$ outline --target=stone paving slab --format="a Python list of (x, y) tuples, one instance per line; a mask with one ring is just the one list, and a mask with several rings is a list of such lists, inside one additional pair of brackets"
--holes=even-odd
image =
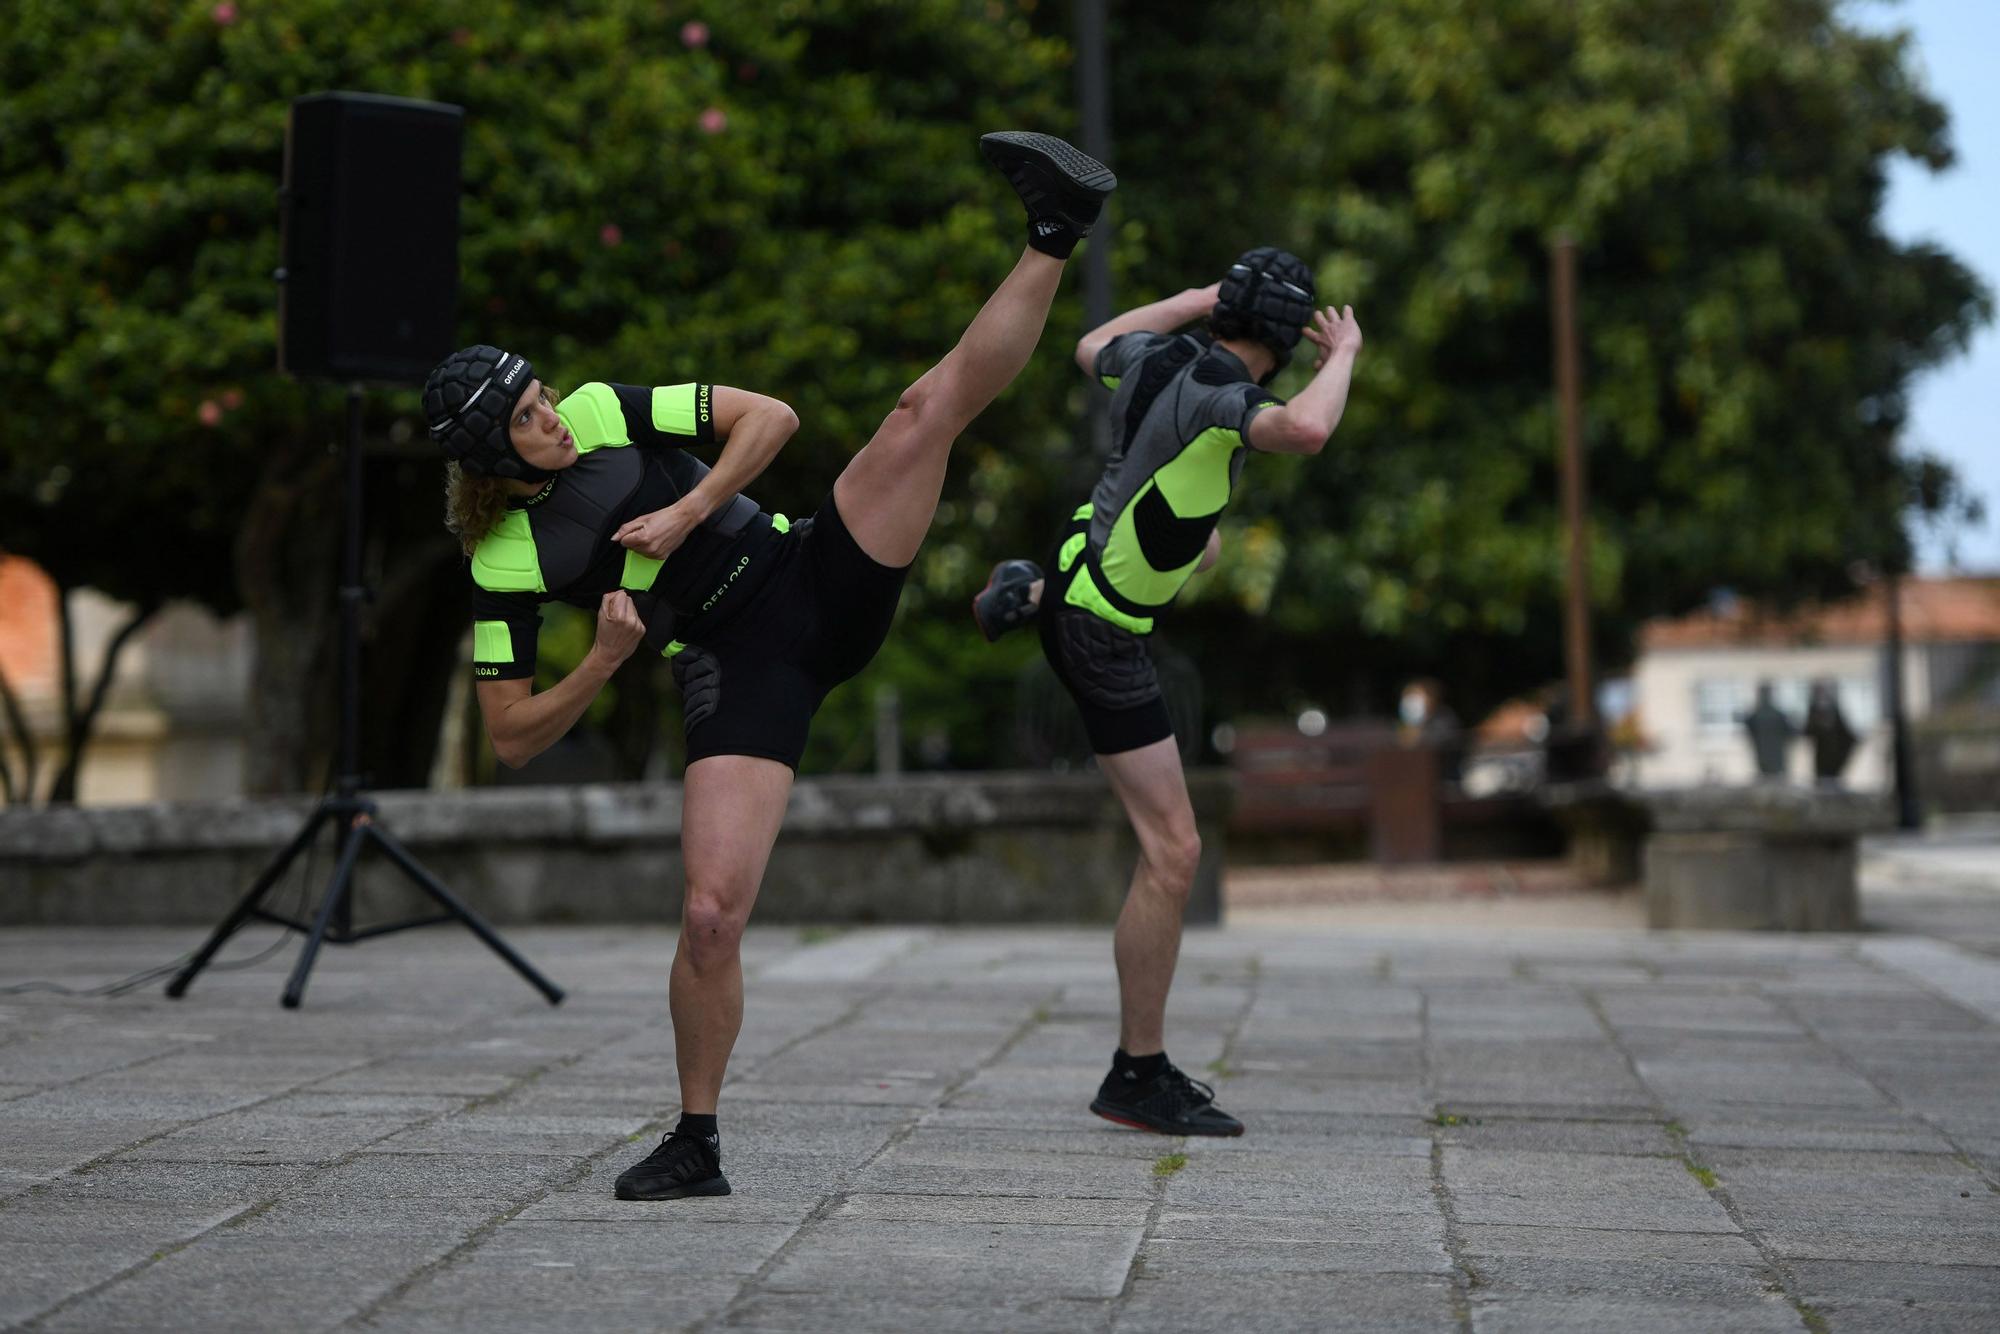
[[(1115, 1037), (1116, 987), (1104, 932), (1054, 929), (753, 930), (746, 947), (748, 1011), (722, 1114), (730, 1197), (655, 1206), (616, 1201), (611, 1182), (672, 1120), (673, 1045), (663, 994), (673, 935), (660, 929), (524, 929), (512, 940), (572, 993), (552, 1009), (467, 936), (447, 931), (400, 936), (324, 956), (301, 1011), (277, 1007), (283, 965), (203, 976), (187, 1000), (0, 995), (0, 1327), (40, 1330), (967, 1330), (1978, 1330), (2000, 1322), (2000, 959), (1935, 940), (1547, 930), (1407, 933), (1295, 927), (1198, 931), (1189, 937), (1171, 1025), (1175, 1058), (1252, 1124), (1242, 1141), (1179, 1141), (1124, 1132), (1085, 1113)], [(99, 985), (195, 944), (183, 931), (24, 929), (0, 933), (0, 977)]]

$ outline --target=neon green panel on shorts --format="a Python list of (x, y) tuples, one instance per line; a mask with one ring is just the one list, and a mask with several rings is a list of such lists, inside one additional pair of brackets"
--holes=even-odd
[(1142, 635), (1151, 633), (1154, 627), (1154, 618), (1132, 616), (1111, 605), (1099, 591), (1087, 565), (1078, 569), (1065, 595), (1065, 603), (1090, 611), (1113, 624)]

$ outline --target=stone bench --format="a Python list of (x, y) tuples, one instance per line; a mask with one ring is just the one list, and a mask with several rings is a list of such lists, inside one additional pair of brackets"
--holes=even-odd
[(1643, 882), (1649, 926), (1660, 928), (1768, 929), (1802, 931), (1854, 931), (1862, 927), (1857, 882), (1858, 841), (1862, 835), (1893, 827), (1893, 810), (1882, 795), (1771, 784), (1731, 788), (1714, 787), (1641, 793), (1652, 826), (1643, 851)]
[[(762, 922), (1112, 922), (1121, 906), (1138, 848), (1101, 775), (1022, 772), (806, 779), (797, 782), (753, 919)], [(677, 921), (683, 884), (679, 844), (682, 790), (677, 783), (377, 793), (384, 820), (411, 852), (495, 923)], [(303, 799), (0, 811), (0, 925), (208, 924), (220, 918), (300, 825), (312, 805)], [(1205, 847), (1187, 915), (1191, 921), (1217, 921), (1231, 778), (1219, 770), (1195, 770), (1187, 777)], [(356, 922), (426, 909), (391, 869), (363, 861)], [(333, 841), (322, 834), (309, 886), (315, 900), (331, 869)], [(303, 857), (266, 901), (289, 909), (300, 890)]]
[(1892, 827), (1893, 811), (1885, 796), (1775, 784), (1650, 790), (1618, 789), (1600, 781), (1551, 786), (1542, 798), (1570, 834), (1571, 860), (1592, 884), (1642, 882), (1649, 925), (1656, 928), (1852, 931), (1861, 927), (1857, 881), (1859, 837)]

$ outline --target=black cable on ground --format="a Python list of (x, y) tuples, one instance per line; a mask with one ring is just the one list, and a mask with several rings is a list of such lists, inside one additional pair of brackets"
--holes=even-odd
[[(42, 992), (81, 998), (118, 997), (174, 973), (192, 959), (195, 951), (189, 951), (169, 962), (148, 968), (118, 981), (94, 988), (78, 989), (43, 980), (0, 986), (0, 995)], [(238, 961), (212, 962), (208, 969), (216, 971), (235, 971), (247, 969), (265, 962), (284, 946), (297, 928), (285, 926), (273, 942), (253, 957)], [(308, 849), (299, 886), (298, 900), (293, 917), (303, 917), (308, 903), (314, 861), (317, 855), (317, 839)]]

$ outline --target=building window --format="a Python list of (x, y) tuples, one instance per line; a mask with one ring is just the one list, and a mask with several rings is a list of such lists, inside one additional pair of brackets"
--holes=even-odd
[(1835, 683), (1836, 698), (1843, 718), (1850, 729), (1859, 735), (1865, 736), (1879, 725), (1882, 719), (1879, 685), (1873, 677), (1862, 676), (1838, 679)]
[(1694, 685), (1696, 725), (1697, 732), (1703, 739), (1712, 739), (1734, 733), (1739, 727), (1741, 718), (1752, 706), (1755, 694), (1747, 682), (1734, 678), (1712, 678), (1699, 680)]

